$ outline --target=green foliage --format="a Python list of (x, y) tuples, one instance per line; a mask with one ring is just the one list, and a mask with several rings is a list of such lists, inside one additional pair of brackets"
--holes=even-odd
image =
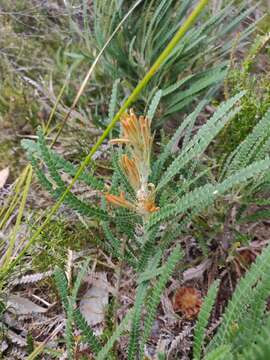
[[(34, 268), (40, 271), (46, 271), (50, 268), (54, 268), (57, 265), (63, 268), (66, 262), (67, 249), (70, 249), (74, 251), (79, 251), (83, 248), (87, 247), (89, 243), (89, 230), (82, 224), (77, 221), (68, 222), (66, 218), (61, 217), (50, 222), (39, 237), (38, 241), (41, 246), (38, 246), (33, 252), (32, 261)], [(95, 239), (91, 239), (91, 244), (95, 243)]]
[(209, 184), (199, 187), (183, 196), (173, 204), (165, 205), (158, 213), (154, 213), (151, 217), (148, 224), (149, 228), (176, 216), (187, 214), (192, 208), (192, 215), (194, 215), (211, 204), (219, 196), (236, 186), (246, 182), (255, 176), (264, 172), (269, 169), (270, 163), (269, 157), (264, 160), (255, 162), (239, 171), (234, 175), (232, 175), (222, 182), (216, 185)]
[(235, 172), (241, 168), (248, 165), (252, 160), (261, 159), (265, 157), (269, 152), (269, 148), (268, 144), (270, 132), (269, 133), (270, 110), (268, 110), (264, 116), (257, 124), (246, 138), (238, 145), (236, 149), (232, 152), (223, 168), (223, 174), (225, 173), (226, 175)]
[(96, 354), (101, 351), (102, 348), (101, 345), (94, 334), (92, 330), (89, 326), (87, 322), (81, 313), (78, 309), (75, 309), (74, 312), (73, 316), (76, 323), (76, 324), (81, 332), (83, 337), (83, 341), (88, 344), (89, 348)]
[(148, 339), (150, 335), (159, 303), (160, 303), (160, 299), (166, 285), (169, 279), (173, 272), (176, 265), (182, 258), (182, 254), (179, 247), (177, 245), (173, 250), (168, 259), (165, 265), (162, 267), (161, 274), (155, 285), (153, 287), (149, 295), (146, 305), (147, 314), (144, 321), (144, 329), (140, 348), (141, 350), (141, 354), (143, 354), (144, 345)]
[(254, 341), (254, 335), (258, 329), (262, 329), (260, 328), (264, 325), (265, 319), (265, 314), (267, 310), (267, 302), (269, 297), (270, 289), (270, 281), (266, 281), (263, 277), (262, 279), (256, 286), (256, 293), (252, 296), (252, 300), (250, 304), (250, 308), (248, 312), (244, 318), (238, 324), (238, 332), (233, 341), (233, 345), (235, 349), (239, 349), (240, 354), (245, 349), (249, 347)]
[[(74, 354), (74, 341), (73, 332), (74, 312), (76, 304), (77, 296), (80, 287), (84, 276), (85, 276), (89, 262), (89, 260), (86, 260), (79, 272), (77, 276), (72, 290), (69, 295), (68, 284), (65, 275), (61, 269), (57, 268), (55, 272), (55, 277), (56, 285), (60, 294), (61, 298), (66, 314), (67, 319), (66, 322), (66, 336), (65, 336), (67, 348), (68, 358), (73, 360)], [(98, 341), (95, 342), (94, 334), (91, 331), (88, 335), (87, 339), (91, 339), (91, 345), (94, 344), (94, 349), (98, 349)], [(81, 314), (78, 315), (79, 310), (77, 310), (77, 320), (81, 326), (86, 324), (86, 322)]]
[(147, 287), (148, 284), (145, 281), (138, 286), (136, 293), (136, 296), (134, 304), (134, 313), (132, 318), (132, 322), (130, 336), (128, 354), (128, 360), (131, 360), (136, 359), (137, 353), (139, 346), (139, 341), (141, 330), (141, 317), (144, 301), (146, 295)]
[[(266, 340), (269, 334), (269, 317), (265, 318), (264, 314), (267, 297), (270, 288), (268, 276), (270, 260), (270, 249), (269, 245), (257, 259), (245, 276), (239, 283), (226, 309), (217, 333), (207, 346), (208, 354), (202, 359), (209, 360), (235, 359), (240, 360), (245, 359), (266, 360), (269, 353), (269, 345)], [(99, 339), (95, 336), (80, 312), (75, 306), (78, 290), (88, 265), (88, 261), (85, 262), (75, 282), (73, 289), (69, 290), (65, 276), (62, 270), (56, 268), (55, 279), (67, 316), (66, 340), (70, 356), (72, 355), (73, 347), (72, 329), (73, 319), (82, 333), (82, 341), (88, 344), (98, 360), (110, 358), (110, 351), (115, 343), (127, 328), (127, 324), (131, 321), (130, 344), (128, 358), (133, 359), (137, 358), (138, 348), (141, 352), (140, 358), (143, 358), (143, 349), (151, 330), (155, 314), (162, 291), (181, 255), (179, 248), (175, 248), (160, 272), (161, 274), (156, 284), (152, 286), (150, 291), (148, 290), (149, 280), (143, 280), (138, 287), (134, 308), (125, 317), (105, 345), (100, 344)], [(207, 325), (212, 307), (215, 301), (219, 283), (217, 280), (211, 287), (203, 303), (195, 329), (194, 336), (194, 359), (201, 359), (200, 355)], [(235, 337), (247, 329), (238, 326), (242, 320), (244, 325), (249, 327), (251, 337), (240, 343), (235, 342)], [(147, 297), (146, 308), (146, 316), (142, 336), (140, 336), (140, 328), (142, 308), (145, 297)], [(255, 335), (254, 329), (261, 329)], [(261, 325), (257, 322), (259, 318)]]
[(72, 331), (72, 326), (73, 312), (71, 307), (70, 306), (69, 293), (68, 288), (68, 284), (65, 275), (62, 270), (61, 270), (57, 268), (55, 272), (55, 279), (56, 285), (60, 294), (61, 299), (67, 316), (66, 327), (65, 337), (67, 348), (68, 358), (71, 359), (73, 358), (74, 341)]
[(190, 161), (199, 156), (204, 152), (210, 143), (219, 132), (225, 125), (228, 120), (232, 117), (235, 110), (231, 113), (230, 111), (237, 102), (243, 95), (243, 93), (239, 93), (233, 98), (222, 104), (209, 121), (205, 125), (201, 127), (197, 134), (192, 138), (183, 150), (167, 168), (162, 178), (159, 182), (157, 189), (159, 191), (176, 175), (183, 169), (183, 167), (188, 165)]
[(66, 278), (64, 272), (57, 267), (55, 271), (55, 281), (67, 316), (66, 331), (66, 342), (70, 359), (73, 359), (73, 320), (81, 332), (83, 342), (88, 344), (90, 349), (95, 355), (97, 360), (110, 359), (111, 357), (110, 352), (114, 344), (120, 337), (127, 327), (128, 324), (134, 311), (130, 311), (116, 328), (106, 344), (102, 345), (99, 339), (94, 334), (92, 330), (78, 308), (76, 306), (77, 293), (86, 271), (89, 261), (86, 261), (84, 264), (77, 277), (72, 291), (69, 290)]
[(222, 345), (220, 346), (209, 353), (204, 357), (204, 360), (233, 360), (233, 356), (230, 351), (230, 348), (231, 347)]
[[(238, 327), (241, 321), (245, 321), (247, 316), (251, 311), (255, 310), (256, 315), (263, 317), (264, 313), (261, 309), (263, 307), (258, 306), (259, 312), (256, 311), (256, 304), (263, 297), (265, 304), (266, 299), (264, 294), (266, 289), (269, 289), (269, 276), (268, 276), (270, 268), (270, 247), (268, 246), (252, 265), (250, 269), (244, 277), (240, 280), (238, 285), (233, 294), (232, 298), (229, 303), (222, 318), (221, 324), (216, 334), (208, 346), (208, 351), (221, 345), (228, 345), (233, 342), (238, 332)], [(256, 323), (258, 320), (256, 316), (251, 316)], [(253, 325), (249, 321), (249, 326)]]
[[(268, 108), (265, 114), (258, 122), (242, 142), (240, 142), (233, 152), (228, 156), (222, 167), (220, 178), (221, 179), (234, 173), (237, 174), (241, 168), (253, 163), (254, 161), (266, 158), (270, 154), (269, 137), (269, 130), (270, 112)], [(269, 205), (264, 199), (262, 199), (269, 190), (270, 181), (268, 171), (259, 176), (247, 187), (243, 183), (242, 190), (242, 199), (239, 201), (241, 205), (239, 208), (237, 215), (237, 220), (239, 223), (259, 221), (268, 217), (268, 209), (262, 208), (260, 207)], [(245, 211), (252, 204), (259, 206), (253, 214), (246, 215)]]
[(139, 271), (137, 272), (141, 272), (144, 270), (148, 263), (149, 259), (151, 259), (155, 250), (155, 244), (156, 238), (158, 231), (158, 227), (157, 227), (152, 230), (152, 231), (148, 233), (148, 236), (142, 247), (141, 253), (142, 253), (140, 257), (137, 270)]
[(157, 109), (162, 97), (162, 90), (160, 90), (156, 92), (152, 100), (151, 101), (148, 112), (147, 112), (146, 116), (152, 121), (152, 120), (154, 117), (157, 110)]
[[(23, 146), (27, 149), (29, 155), (32, 162), (33, 167), (37, 169), (37, 174), (42, 182), (46, 187), (46, 189), (50, 191), (54, 198), (60, 197), (67, 187), (61, 177), (61, 175), (58, 169), (62, 169), (65, 164), (69, 165), (69, 163), (62, 160), (57, 156), (53, 156), (51, 151), (48, 148), (41, 130), (38, 130), (38, 141), (37, 145), (39, 149), (39, 153), (34, 153), (36, 147), (30, 142), (23, 142)], [(73, 209), (82, 215), (93, 216), (97, 218), (103, 219), (103, 220), (107, 218), (107, 213), (96, 206), (92, 206), (88, 203), (79, 199), (77, 196), (70, 192), (66, 197), (66, 203)], [(51, 178), (47, 177), (41, 170), (35, 159), (34, 155), (42, 157), (47, 166), (49, 174)], [(82, 174), (82, 180), (87, 179), (87, 184), (91, 184), (95, 188), (99, 188), (102, 186), (98, 180), (90, 180), (93, 176)], [(71, 170), (75, 170), (74, 168), (70, 166)]]
[(265, 323), (262, 327), (256, 328), (256, 332), (253, 333), (253, 338), (251, 344), (244, 350), (243, 354), (238, 357), (239, 360), (267, 360), (270, 356), (270, 348), (268, 338), (269, 340), (270, 332), (270, 320), (269, 316), (265, 319)]
[(194, 360), (199, 359), (200, 359), (204, 341), (206, 329), (211, 314), (212, 308), (216, 300), (217, 293), (219, 288), (219, 281), (215, 281), (211, 286), (206, 297), (205, 298), (202, 305), (198, 318), (194, 332), (193, 351), (193, 356)]
[[(246, 9), (245, 3), (235, 6), (231, 4), (223, 7), (214, 15), (206, 9), (204, 20), (186, 34), (182, 43), (177, 46), (168, 60), (163, 66), (159, 75), (153, 79), (146, 90), (140, 94), (138, 106), (142, 112), (156, 95), (161, 98), (157, 101), (159, 117), (155, 121), (155, 126), (161, 125), (170, 114), (183, 111), (201, 95), (206, 93), (209, 88), (221, 83), (227, 73), (226, 64), (222, 61), (235, 42), (228, 39), (230, 34), (251, 12), (252, 8)], [(173, 0), (163, 1), (158, 2), (154, 1), (142, 2), (129, 17), (117, 35), (112, 41), (95, 72), (95, 81), (101, 92), (100, 96), (102, 100), (113, 86), (114, 82), (120, 79), (119, 90), (124, 93), (129, 93), (144, 75), (146, 71), (165, 47), (196, 2), (186, 0), (179, 3)], [(76, 31), (80, 40), (73, 49), (66, 49), (66, 57), (79, 57), (84, 60), (93, 59), (93, 49), (100, 50), (120, 21), (130, 8), (132, 3), (130, 1), (112, 2), (107, 0), (100, 2), (95, 0), (93, 9), (94, 19), (93, 30)], [(244, 39), (255, 27), (249, 26), (240, 34), (240, 41)], [(73, 17), (72, 22), (74, 28), (80, 28)], [(86, 20), (88, 16), (86, 12), (85, 16)], [(226, 26), (223, 25), (226, 18)], [(223, 42), (224, 37), (228, 41)]]
[[(268, 112), (249, 136), (239, 146), (239, 150), (233, 154), (224, 167), (224, 173), (222, 177), (209, 181), (205, 167), (200, 165), (200, 159), (214, 138), (239, 109), (237, 104), (244, 94), (240, 93), (220, 106), (208, 121), (195, 134), (192, 130), (198, 114), (206, 102), (200, 103), (195, 111), (184, 121), (171, 141), (164, 147), (163, 151), (153, 167), (152, 178), (156, 178), (157, 199), (160, 199), (160, 209), (146, 218), (124, 208), (108, 209), (105, 200), (101, 198), (101, 208), (89, 204), (71, 193), (67, 197), (67, 204), (83, 215), (99, 221), (104, 233), (104, 241), (98, 240), (99, 244), (119, 261), (129, 263), (136, 272), (138, 283), (134, 305), (132, 311), (129, 337), (128, 360), (135, 359), (139, 351), (142, 359), (144, 346), (149, 337), (163, 290), (181, 256), (179, 248), (174, 249), (166, 262), (162, 264), (162, 257), (175, 239), (175, 231), (182, 232), (190, 221), (228, 192), (232, 194), (242, 192), (248, 182), (250, 188), (266, 175), (270, 167), (270, 161), (266, 151), (261, 151), (259, 156), (247, 156), (248, 153), (257, 154), (259, 140), (263, 143), (267, 141), (270, 135), (266, 125), (268, 121)], [(209, 359), (224, 359), (219, 347), (224, 345), (230, 359), (236, 351), (242, 351), (243, 343), (248, 345), (252, 333), (244, 328), (247, 322), (250, 329), (254, 329), (261, 324), (268, 292), (267, 273), (269, 266), (269, 248), (257, 260), (245, 277), (240, 282), (224, 314), (221, 325), (208, 347), (211, 352), (207, 355)], [(62, 159), (47, 146), (43, 135), (39, 129), (37, 143), (26, 141), (24, 144), (40, 179), (54, 197), (59, 197), (67, 186), (62, 179), (62, 170), (72, 176), (76, 170), (72, 164)], [(98, 358), (106, 358), (126, 327), (121, 323), (105, 346), (106, 351), (91, 331), (78, 311), (74, 312), (76, 297), (84, 272), (82, 270), (67, 301), (64, 287), (59, 289), (67, 313), (66, 338), (69, 357), (73, 357), (73, 329), (75, 321), (82, 332), (85, 340), (95, 352)], [(216, 282), (210, 289), (203, 305), (195, 331), (194, 346), (194, 359), (200, 359), (207, 325), (218, 287)], [(126, 152), (122, 149), (113, 156), (113, 168), (114, 172), (112, 192), (117, 196), (122, 190), (129, 201), (136, 201), (136, 195), (119, 162), (119, 156)], [(102, 182), (91, 173), (85, 172), (78, 179), (97, 191), (104, 189)], [(183, 147), (174, 160), (171, 155), (171, 148), (183, 134)], [(185, 176), (185, 185), (183, 189), (173, 191), (173, 186)], [(151, 103), (149, 113), (153, 115), (160, 97), (155, 97)], [(41, 158), (45, 165), (42, 170), (38, 162)], [(167, 228), (163, 234), (160, 230), (160, 224)], [(126, 247), (122, 249), (122, 238), (126, 239)], [(145, 308), (147, 316), (141, 319)], [(143, 320), (144, 326), (141, 332)]]
[(184, 120), (175, 132), (171, 139), (170, 140), (164, 147), (158, 159), (154, 162), (153, 167), (152, 175), (151, 176), (151, 180), (155, 183), (158, 181), (161, 175), (162, 169), (163, 168), (165, 163), (170, 157), (173, 146), (184, 136), (184, 131), (190, 127), (193, 127), (194, 124), (198, 115), (205, 105), (206, 103), (207, 102), (203, 101), (199, 103), (199, 104), (193, 112), (188, 116)]
[(66, 312), (68, 308), (68, 297), (69, 293), (68, 290), (68, 286), (66, 277), (64, 273), (60, 268), (56, 268), (55, 273), (54, 271), (54, 276), (57, 288), (59, 292), (63, 306)]
[[(221, 323), (216, 333), (210, 342), (207, 347), (207, 354), (202, 358), (205, 360), (216, 360), (227, 359), (244, 360), (248, 359), (257, 360), (266, 360), (269, 356), (269, 344), (268, 340), (269, 334), (269, 315), (265, 316), (267, 301), (270, 289), (269, 274), (270, 267), (269, 263), (270, 257), (270, 245), (264, 250), (262, 254), (258, 256), (255, 262), (247, 273), (239, 282), (229, 302), (221, 319)], [(210, 313), (216, 297), (218, 283), (217, 282), (212, 285), (202, 307), (197, 322), (194, 333), (194, 344), (193, 351), (194, 359), (201, 359), (200, 355), (203, 343), (205, 328), (207, 325)]]
[(260, 72), (256, 71), (256, 64), (260, 59), (261, 53), (266, 53), (265, 49), (270, 41), (269, 33), (265, 35), (258, 35), (250, 48), (243, 61), (239, 66), (234, 58), (234, 54), (232, 54), (232, 68), (228, 73), (228, 77), (226, 82), (227, 92), (235, 94), (241, 91), (245, 90), (246, 94), (241, 101), (241, 111), (230, 121), (221, 134), (217, 142), (216, 150), (218, 155), (220, 154), (221, 158), (235, 150), (239, 143), (243, 141), (256, 125), (270, 107), (270, 86), (269, 75), (265, 72)]
[(55, 273), (55, 277), (56, 285), (60, 295), (66, 314), (67, 319), (66, 322), (66, 336), (65, 336), (67, 348), (68, 356), (69, 359), (73, 359), (74, 353), (74, 347), (73, 324), (74, 320), (77, 325), (82, 332), (83, 340), (88, 343), (92, 351), (96, 353), (101, 350), (101, 345), (99, 341), (95, 336), (93, 332), (80, 312), (76, 307), (77, 294), (87, 270), (89, 264), (89, 260), (86, 260), (79, 272), (76, 278), (72, 291), (69, 290), (67, 280), (64, 273), (60, 268), (56, 268)]
[[(234, 194), (241, 205), (237, 214), (238, 222), (248, 220), (255, 221), (267, 217), (268, 209), (259, 210), (253, 215), (246, 217), (245, 210), (249, 204), (254, 203), (254, 195), (261, 196), (262, 191), (267, 192), (269, 188), (268, 162), (269, 150), (269, 110), (257, 124), (251, 132), (228, 157), (221, 170), (221, 175), (214, 177), (209, 166), (202, 166), (203, 154), (213, 139), (214, 135), (228, 124), (234, 113), (233, 105), (245, 95), (238, 95), (221, 105), (207, 123), (201, 127), (197, 134), (189, 137), (189, 141), (183, 141), (182, 149), (172, 156), (171, 152), (176, 142), (181, 141), (181, 134), (186, 133), (189, 125), (193, 125), (196, 118), (196, 110), (189, 116), (185, 120), (176, 131), (172, 138), (163, 149), (153, 167), (152, 181), (157, 181), (157, 190), (160, 194), (160, 202), (161, 208), (159, 212), (153, 214), (149, 220), (149, 228), (171, 220), (177, 216), (181, 219), (182, 224), (193, 219), (196, 233), (196, 237), (203, 252), (207, 253), (207, 244), (203, 238), (206, 237), (209, 241), (223, 231), (223, 224), (234, 203)], [(203, 227), (197, 216), (207, 209), (205, 216), (216, 220), (207, 225), (207, 219)], [(232, 202), (215, 202), (223, 193), (230, 191)], [(198, 107), (204, 106), (202, 102)], [(180, 191), (176, 191), (178, 186)], [(210, 209), (210, 204), (214, 206)]]
[(127, 330), (128, 326), (129, 323), (133, 314), (133, 312), (131, 309), (126, 315), (119, 325), (118, 325), (108, 341), (107, 342), (102, 348), (100, 352), (97, 355), (97, 360), (104, 360), (108, 358), (109, 351), (111, 350), (114, 344), (120, 337), (123, 333), (123, 332)]

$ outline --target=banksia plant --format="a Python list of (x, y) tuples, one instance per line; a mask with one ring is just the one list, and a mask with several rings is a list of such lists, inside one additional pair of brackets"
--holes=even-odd
[[(78, 196), (76, 192), (68, 191), (64, 202), (80, 215), (97, 221), (104, 235), (102, 238), (97, 237), (98, 244), (118, 262), (118, 284), (127, 263), (135, 276), (137, 285), (133, 306), (121, 323), (117, 326), (113, 335), (100, 351), (101, 343), (87, 327), (87, 321), (70, 306), (67, 311), (68, 324), (75, 323), (85, 333), (90, 334), (87, 338), (91, 349), (98, 354), (96, 359), (109, 359), (115, 342), (126, 333), (129, 324), (129, 343), (127, 353), (127, 360), (144, 359), (144, 349), (151, 334), (162, 294), (176, 267), (180, 269), (183, 256), (179, 243), (179, 236), (190, 230), (185, 227), (205, 209), (213, 205), (216, 199), (222, 200), (222, 196), (229, 194), (235, 198), (255, 186), (262, 186), (268, 179), (270, 166), (269, 149), (269, 112), (261, 120), (253, 131), (225, 163), (222, 174), (217, 178), (206, 176), (204, 162), (200, 160), (205, 152), (216, 136), (239, 110), (238, 103), (245, 93), (239, 93), (219, 106), (213, 115), (196, 132), (192, 131), (197, 117), (205, 103), (196, 108), (179, 126), (172, 138), (160, 150), (157, 157), (152, 153), (153, 134), (151, 132), (151, 122), (154, 106), (150, 105), (148, 115), (137, 117), (132, 110), (124, 114), (121, 119), (121, 136), (110, 143), (125, 147), (111, 158), (114, 170), (111, 182), (110, 192), (106, 193), (106, 184), (103, 179), (86, 170), (79, 172), (78, 180), (86, 184), (98, 194), (105, 194), (108, 203), (116, 206), (110, 215), (103, 201), (99, 204), (99, 197), (96, 196), (97, 203)], [(270, 249), (253, 263), (228, 306), (219, 329), (207, 348), (209, 353), (228, 345), (237, 346), (243, 338), (247, 347), (257, 326), (261, 326), (269, 293), (268, 289), (269, 259)], [(61, 199), (68, 186), (62, 176), (63, 172), (71, 176), (78, 173), (76, 166), (61, 157), (47, 145), (44, 135), (40, 128), (37, 141), (25, 140), (24, 145), (41, 184), (57, 199)], [(205, 347), (204, 341), (207, 326), (218, 288), (216, 283), (209, 291), (209, 295), (203, 302), (198, 291), (192, 288), (182, 288), (175, 295), (173, 303), (175, 310), (180, 312), (185, 319), (193, 319), (199, 314), (195, 334), (194, 360), (200, 359)], [(246, 313), (250, 324), (242, 337), (233, 331), (235, 323), (239, 324), (239, 329), (243, 329)], [(115, 315), (120, 303), (116, 297)], [(71, 326), (68, 326), (67, 339), (71, 339), (70, 332)], [(180, 144), (178, 150), (174, 150), (176, 143)], [(72, 341), (68, 352), (72, 353)], [(76, 303), (71, 300), (71, 305)], [(255, 310), (250, 311), (255, 305)], [(259, 151), (255, 156), (255, 150)]]
[(128, 153), (121, 156), (120, 163), (121, 167), (136, 195), (135, 201), (131, 202), (127, 200), (124, 192), (120, 192), (120, 196), (116, 196), (109, 193), (106, 194), (106, 200), (114, 205), (124, 207), (136, 212), (145, 218), (146, 218), (152, 213), (160, 209), (155, 204), (155, 188), (154, 184), (148, 182), (151, 171), (150, 162), (153, 139), (151, 132), (151, 120), (147, 117), (141, 116), (137, 117), (133, 110), (131, 110), (122, 116), (121, 123), (122, 133), (122, 137), (111, 141), (112, 144), (125, 144)]

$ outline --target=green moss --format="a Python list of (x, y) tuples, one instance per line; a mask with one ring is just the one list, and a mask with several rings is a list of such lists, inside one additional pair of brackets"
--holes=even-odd
[(51, 221), (49, 224), (40, 236), (39, 241), (40, 246), (37, 246), (32, 260), (33, 262), (33, 267), (39, 271), (47, 271), (48, 269), (52, 269), (56, 266), (64, 267), (67, 260), (67, 251), (68, 249), (79, 252), (88, 247), (90, 243), (91, 239), (89, 232), (81, 223), (71, 223), (61, 219), (59, 220)]

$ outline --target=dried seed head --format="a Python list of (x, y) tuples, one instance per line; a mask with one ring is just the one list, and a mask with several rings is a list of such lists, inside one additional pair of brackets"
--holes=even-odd
[(174, 310), (177, 312), (179, 311), (183, 313), (187, 319), (191, 319), (197, 316), (200, 310), (201, 305), (202, 303), (201, 296), (200, 292), (196, 289), (191, 287), (184, 287), (179, 289), (178, 289), (175, 294), (173, 306), (174, 306)]

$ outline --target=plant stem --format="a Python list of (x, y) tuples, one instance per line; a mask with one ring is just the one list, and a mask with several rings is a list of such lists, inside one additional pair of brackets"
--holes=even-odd
[(1, 271), (5, 272), (9, 265), (12, 261), (12, 255), (16, 241), (17, 233), (18, 233), (26, 203), (32, 179), (32, 167), (29, 167), (25, 185), (22, 195), (22, 199), (18, 212), (15, 225), (10, 238), (9, 241), (9, 245), (7, 250), (4, 256), (2, 269)]
[(1, 209), (0, 214), (0, 219), (3, 214), (4, 214), (3, 218), (0, 223), (0, 229), (2, 229), (12, 213), (19, 202), (21, 198), (22, 194), (22, 187), (28, 174), (28, 172), (31, 167), (31, 165), (27, 165), (17, 179), (14, 191), (14, 194), (9, 203)]

